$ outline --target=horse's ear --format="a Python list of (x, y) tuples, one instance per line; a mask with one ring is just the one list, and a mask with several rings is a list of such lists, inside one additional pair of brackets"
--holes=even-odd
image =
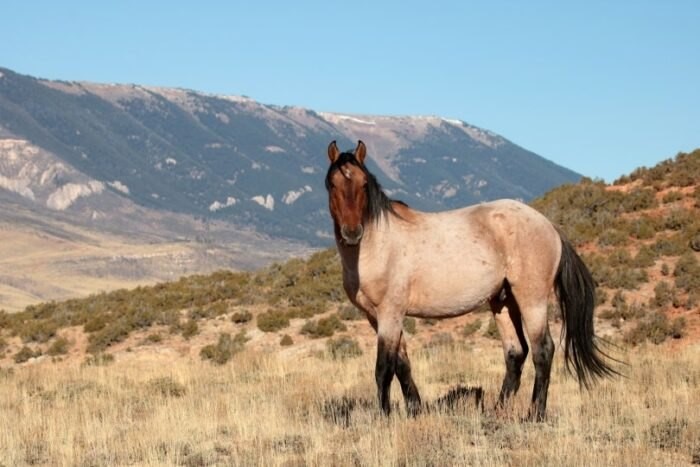
[(337, 160), (340, 153), (335, 140), (329, 144), (328, 149), (328, 156), (330, 160), (331, 163), (333, 163)]
[(364, 163), (364, 160), (366, 156), (366, 147), (364, 143), (360, 140), (359, 141), (354, 153), (356, 159), (362, 164)]

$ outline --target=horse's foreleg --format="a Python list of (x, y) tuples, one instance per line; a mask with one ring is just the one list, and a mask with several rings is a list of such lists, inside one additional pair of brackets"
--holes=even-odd
[(399, 380), (404, 398), (407, 412), (410, 416), (414, 416), (421, 412), (421, 399), (418, 390), (412, 377), (410, 361), (406, 349), (406, 342), (402, 331), (401, 335), (396, 370), (396, 375)]
[(389, 415), (391, 410), (390, 403), (390, 391), (391, 383), (398, 366), (400, 344), (402, 328), (402, 321), (397, 317), (379, 317), (377, 329), (377, 357), (375, 371), (375, 376), (378, 392), (378, 396), (381, 407), (385, 415)]

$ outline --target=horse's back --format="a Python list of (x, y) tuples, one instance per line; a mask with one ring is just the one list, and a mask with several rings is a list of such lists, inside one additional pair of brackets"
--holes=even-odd
[(529, 206), (514, 200), (498, 200), (455, 210), (421, 215), (409, 242), (403, 247), (413, 252), (404, 256), (411, 259), (411, 301), (410, 314), (447, 316), (459, 314), (482, 303), (499, 290), (505, 280), (517, 285), (528, 276), (540, 276), (551, 284), (560, 253), (560, 243), (557, 231), (544, 216)]

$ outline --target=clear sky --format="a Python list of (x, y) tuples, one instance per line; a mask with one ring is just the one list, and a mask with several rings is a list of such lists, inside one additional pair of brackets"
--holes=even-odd
[(392, 115), (435, 115), (459, 119), (495, 132), (532, 151), (583, 174), (610, 181), (640, 165), (649, 165), (700, 146), (700, 1), (478, 1), (285, 1), (59, 1), (4, 1), (1, 7), (0, 65), (18, 72), (53, 79), (119, 82), (182, 87), (213, 93), (247, 95), (263, 103), (304, 106), (318, 111)]

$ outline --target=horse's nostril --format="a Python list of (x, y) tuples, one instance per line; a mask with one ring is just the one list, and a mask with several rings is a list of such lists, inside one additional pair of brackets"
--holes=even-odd
[(357, 244), (361, 238), (364, 230), (362, 224), (358, 224), (356, 227), (352, 228), (344, 224), (341, 228), (341, 234), (345, 241), (349, 244)]

